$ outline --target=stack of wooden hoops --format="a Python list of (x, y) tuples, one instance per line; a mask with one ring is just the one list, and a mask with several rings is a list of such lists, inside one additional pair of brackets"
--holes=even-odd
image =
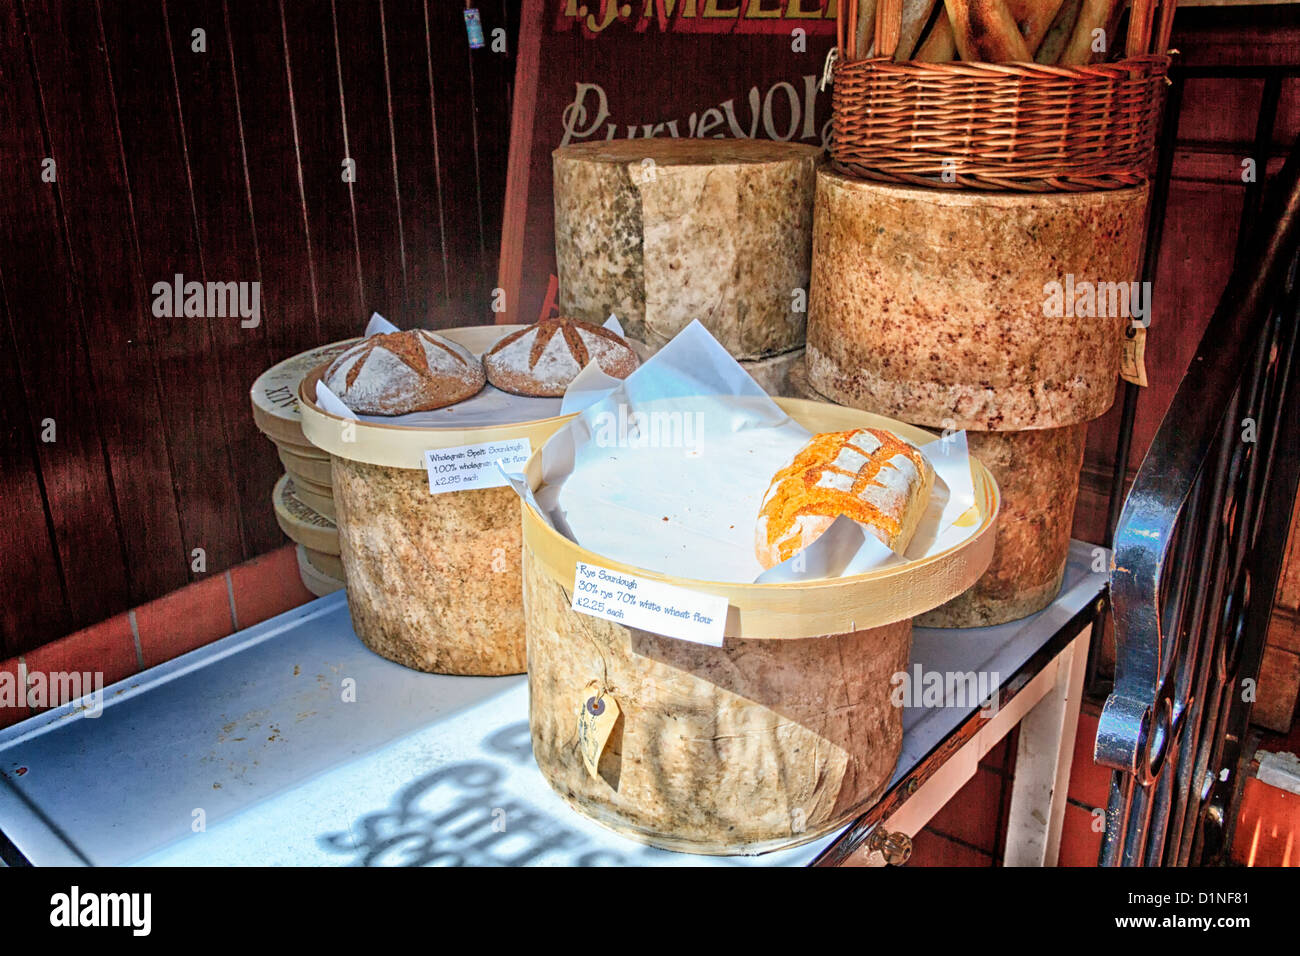
[(329, 456), (318, 449), (304, 436), (297, 392), (302, 378), (316, 365), (328, 360), (356, 340), (350, 339), (307, 350), (278, 363), (259, 376), (249, 391), (255, 425), (275, 444), (286, 473), (276, 482), (272, 495), (277, 524), (296, 545), (299, 573), (305, 587), (319, 597), (345, 587), (340, 549)]
[[(1122, 4), (1073, 0), (992, 0), (988, 3), (923, 0), (848, 1), (842, 8), (834, 78), (832, 164), (818, 173), (805, 370), (794, 373), (797, 392), (936, 429), (967, 429), (972, 452), (992, 470), (1003, 495), (996, 550), (991, 567), (971, 590), (917, 620), (925, 626), (985, 626), (1025, 617), (1048, 605), (1060, 591), (1088, 424), (1111, 407), (1131, 304), (1128, 294), (1138, 273), (1150, 170), (1162, 99), (1173, 4), (1133, 3), (1125, 60), (1091, 64), (1096, 36), (1116, 35)], [(1101, 285), (1125, 293), (1120, 315), (1051, 299)], [(1019, 62), (965, 62), (982, 54)]]

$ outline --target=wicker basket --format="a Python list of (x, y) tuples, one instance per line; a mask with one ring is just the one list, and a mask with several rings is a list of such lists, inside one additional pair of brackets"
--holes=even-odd
[[(831, 162), (844, 175), (928, 187), (1028, 191), (1075, 191), (1123, 188), (1149, 179), (1170, 59), (1165, 55), (1135, 55), (1119, 62), (1081, 66), (1061, 66), (1027, 62), (1007, 63), (894, 61), (891, 57), (898, 41), (897, 12), (902, 0), (881, 0), (874, 49), (883, 55), (857, 60), (854, 29), (844, 30), (844, 9), (856, 19), (856, 2), (839, 4), (839, 39), (833, 76)], [(1147, 30), (1140, 47), (1143, 52), (1152, 40)], [(892, 4), (894, 17), (882, 15)], [(1167, 33), (1156, 31), (1157, 45)], [(1135, 49), (1132, 30), (1128, 50)]]

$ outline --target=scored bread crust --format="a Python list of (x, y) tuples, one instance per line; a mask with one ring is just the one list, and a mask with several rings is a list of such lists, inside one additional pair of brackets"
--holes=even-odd
[(594, 360), (602, 372), (615, 378), (624, 379), (639, 366), (639, 359), (627, 341), (612, 331), (588, 322), (566, 317), (556, 317), (546, 319), (505, 336), (483, 355), (483, 363), (488, 381), (497, 388), (516, 394), (537, 397), (559, 397), (588, 362)]
[(884, 429), (857, 429), (814, 435), (786, 466), (773, 477), (760, 509), (755, 531), (755, 552), (764, 569), (783, 562), (813, 542), (841, 515), (846, 515), (897, 553), (903, 554), (928, 506), (934, 479), (933, 467), (917, 446)]
[(481, 365), (472, 353), (458, 343), (428, 330), (418, 329), (372, 335), (341, 353), (326, 369), (322, 381), (353, 411), (359, 414), (398, 415), (441, 408), (472, 397), (484, 387), (485, 376)]

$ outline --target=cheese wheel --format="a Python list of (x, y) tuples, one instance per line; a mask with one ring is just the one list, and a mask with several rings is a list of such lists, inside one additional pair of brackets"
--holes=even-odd
[[(1014, 430), (1065, 426), (1099, 418), (1111, 405), (1119, 369), (1123, 328), (1132, 321), (1114, 308), (1129, 301), (1129, 280), (1137, 279), (1148, 187), (1076, 193), (991, 194), (959, 190), (917, 189), (859, 180), (826, 170), (820, 172), (806, 355), (811, 386), (832, 401), (928, 427), (981, 430)], [(1051, 309), (1050, 291), (1069, 308)], [(1097, 289), (1090, 307), (1079, 297)], [(1110, 286), (1113, 303), (1100, 290)]]
[(312, 565), (305, 549), (300, 544), (296, 550), (300, 576), (304, 586), (312, 593), (318, 597), (322, 597), (346, 587), (344, 581), (324, 573)]
[(332, 485), (330, 460), (328, 455), (312, 454), (303, 454), (295, 448), (281, 443), (277, 443), (277, 451), (280, 459), (286, 470), (297, 478), (305, 479), (327, 489)]
[(320, 515), (332, 521), (337, 523), (337, 515), (332, 494), (321, 494), (307, 482), (303, 482), (290, 473), (289, 475), (292, 485), (292, 494), (303, 504)]
[(897, 553), (903, 554), (928, 506), (935, 471), (920, 449), (890, 431), (868, 428), (814, 435), (787, 466), (775, 475), (761, 506), (755, 533), (756, 555), (765, 569), (783, 562), (816, 540), (841, 515), (846, 515)]
[(1002, 432), (966, 432), (971, 454), (990, 470), (998, 482), (1000, 501), (994, 558), (977, 584), (945, 604), (917, 617), (916, 624), (926, 627), (985, 627), (1023, 618), (1050, 605), (1059, 592), (1067, 561), (1088, 425), (1084, 423), (1060, 428)]
[(298, 551), (307, 564), (318, 573), (339, 582), (346, 581), (345, 571), (340, 556), (314, 550), (298, 545)]
[(815, 146), (762, 140), (663, 138), (589, 142), (567, 146), (553, 152), (555, 235), (560, 313), (599, 324), (615, 313), (627, 334), (657, 348), (697, 318), (735, 358), (749, 359), (786, 352), (802, 346), (806, 316), (802, 293), (809, 281), (814, 178), (821, 151)]
[(763, 390), (772, 396), (797, 396), (796, 392), (792, 391), (790, 377), (794, 368), (803, 362), (805, 350), (801, 349), (763, 359), (743, 360), (738, 363)]

